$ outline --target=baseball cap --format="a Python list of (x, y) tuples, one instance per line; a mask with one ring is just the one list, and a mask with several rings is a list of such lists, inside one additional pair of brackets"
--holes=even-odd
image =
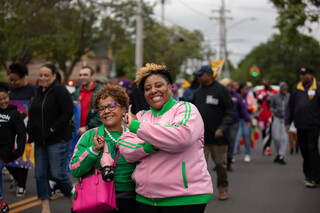
[(311, 68), (307, 67), (301, 67), (299, 71), (300, 74), (308, 74), (306, 73), (310, 74), (314, 74), (314, 72)]
[(196, 75), (201, 75), (205, 73), (213, 74), (213, 71), (209, 65), (204, 65), (203, 67), (202, 65), (199, 71), (194, 73)]
[(108, 82), (108, 78), (106, 77), (102, 77), (100, 78), (96, 81), (103, 83), (103, 84), (107, 84)]

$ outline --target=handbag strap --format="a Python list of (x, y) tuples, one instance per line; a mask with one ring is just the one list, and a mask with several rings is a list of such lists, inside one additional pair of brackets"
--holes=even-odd
[(116, 165), (119, 155), (119, 149), (117, 149), (117, 152), (116, 157), (114, 161), (113, 167), (116, 167)]
[[(97, 170), (96, 168), (92, 168), (91, 170), (86, 173), (82, 176), (77, 179), (81, 181), (80, 182), (85, 178), (91, 174), (95, 173), (96, 169)], [(118, 160), (119, 156), (119, 149), (117, 149), (117, 152), (116, 157), (113, 164), (113, 167), (116, 168), (116, 164)]]

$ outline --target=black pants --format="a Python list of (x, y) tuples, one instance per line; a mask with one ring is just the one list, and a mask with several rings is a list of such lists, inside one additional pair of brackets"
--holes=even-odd
[(28, 169), (15, 167), (6, 167), (11, 174), (17, 182), (18, 183), (18, 187), (21, 187), (26, 188), (26, 182), (28, 173)]
[(318, 144), (319, 132), (319, 128), (315, 128), (317, 129), (297, 129), (297, 133), (299, 144), (299, 145), (303, 159), (303, 171), (305, 175), (305, 177), (315, 181), (319, 181), (320, 179), (320, 158)]
[(203, 213), (206, 207), (206, 204), (191, 205), (175, 206), (153, 206), (137, 202), (136, 205), (136, 213)]
[(135, 213), (136, 203), (136, 202), (135, 198), (130, 199), (126, 199), (118, 198), (117, 197), (116, 202), (118, 209), (119, 210), (114, 212), (116, 213)]
[(271, 124), (270, 127), (267, 128), (262, 130), (263, 147), (263, 151), (265, 151), (267, 147), (271, 147), (271, 142), (272, 138), (271, 131)]

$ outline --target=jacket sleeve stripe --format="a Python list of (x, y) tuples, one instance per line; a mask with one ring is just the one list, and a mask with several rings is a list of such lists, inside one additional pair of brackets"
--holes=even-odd
[(184, 125), (184, 127), (189, 119), (190, 119), (191, 109), (190, 103), (184, 102), (186, 110), (185, 111), (184, 119), (181, 120), (180, 124), (177, 124), (174, 126), (179, 127), (180, 125)]
[(84, 160), (83, 159), (87, 158), (85, 157), (89, 154), (86, 150), (79, 158), (79, 160), (73, 164), (70, 164), (69, 166), (70, 170), (73, 170), (79, 167), (80, 167), (80, 163)]
[(131, 143), (128, 142), (123, 140), (120, 140), (118, 141), (120, 145), (133, 149), (141, 148), (144, 146), (142, 145), (138, 145)]
[(187, 106), (188, 110), (187, 108), (188, 114), (186, 119), (185, 120), (184, 125), (185, 127), (187, 122), (190, 118), (191, 112), (191, 108), (190, 103), (187, 103)]
[(94, 148), (90, 147), (89, 149), (91, 152), (92, 153), (95, 155), (99, 155), (99, 153), (92, 149)]
[(183, 124), (184, 119), (186, 118), (187, 113), (187, 109), (186, 102), (184, 102), (184, 104), (186, 108), (184, 118), (182, 121), (181, 119), (180, 125)]

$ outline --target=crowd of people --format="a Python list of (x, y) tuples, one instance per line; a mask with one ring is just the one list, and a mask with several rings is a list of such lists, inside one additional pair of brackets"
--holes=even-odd
[[(53, 64), (44, 64), (39, 69), (38, 85), (29, 84), (26, 79), (28, 72), (27, 66), (15, 63), (10, 66), (9, 83), (0, 82), (0, 133), (0, 172), (5, 166), (14, 179), (9, 189), (16, 190), (16, 196), (23, 197), (26, 193), (27, 168), (18, 168), (7, 165), (23, 154), (26, 142), (34, 144), (34, 167), (38, 199), (41, 200), (42, 213), (50, 212), (50, 199), (53, 189), (51, 182), (69, 199), (71, 212), (73, 212), (75, 190), (65, 168), (68, 163), (73, 177), (78, 178), (94, 174), (95, 169), (100, 170), (104, 181), (114, 181), (115, 186), (117, 209), (113, 212), (204, 212), (206, 206), (213, 194), (213, 182), (207, 167), (209, 153), (215, 165), (217, 187), (219, 200), (228, 200), (228, 173), (233, 171), (232, 165), (243, 142), (245, 149), (244, 162), (251, 163), (251, 148), (254, 143), (252, 135), (259, 127), (263, 146), (262, 155), (270, 156), (272, 152), (277, 153), (274, 162), (282, 165), (286, 164), (285, 158), (289, 141), (291, 154), (300, 150), (303, 160), (304, 183), (306, 187), (318, 187), (320, 179), (320, 159), (318, 145), (320, 122), (320, 83), (316, 81), (313, 69), (303, 66), (299, 71), (300, 81), (293, 87), (291, 93), (286, 82), (279, 82), (279, 91), (272, 88), (269, 79), (263, 79), (263, 88), (258, 91), (253, 91), (251, 82), (242, 83), (226, 78), (218, 81), (211, 66), (204, 65), (195, 73), (190, 87), (181, 89), (166, 66), (153, 64), (148, 64), (137, 71), (134, 84), (130, 87), (130, 81), (122, 81), (115, 85), (104, 81), (96, 82), (94, 69), (89, 66), (82, 67), (79, 71), (79, 78), (81, 85), (71, 95), (59, 79), (59, 72)], [(74, 130), (73, 104), (81, 106), (79, 129)], [(20, 112), (9, 100), (28, 101), (28, 112)], [(2, 184), (2, 175), (0, 175), (0, 212), (9, 212), (9, 207), (3, 199)], [(73, 130), (79, 138), (70, 162), (66, 161), (72, 142)], [(112, 164), (117, 157), (116, 169)], [(271, 153), (272, 140), (275, 148)]]

